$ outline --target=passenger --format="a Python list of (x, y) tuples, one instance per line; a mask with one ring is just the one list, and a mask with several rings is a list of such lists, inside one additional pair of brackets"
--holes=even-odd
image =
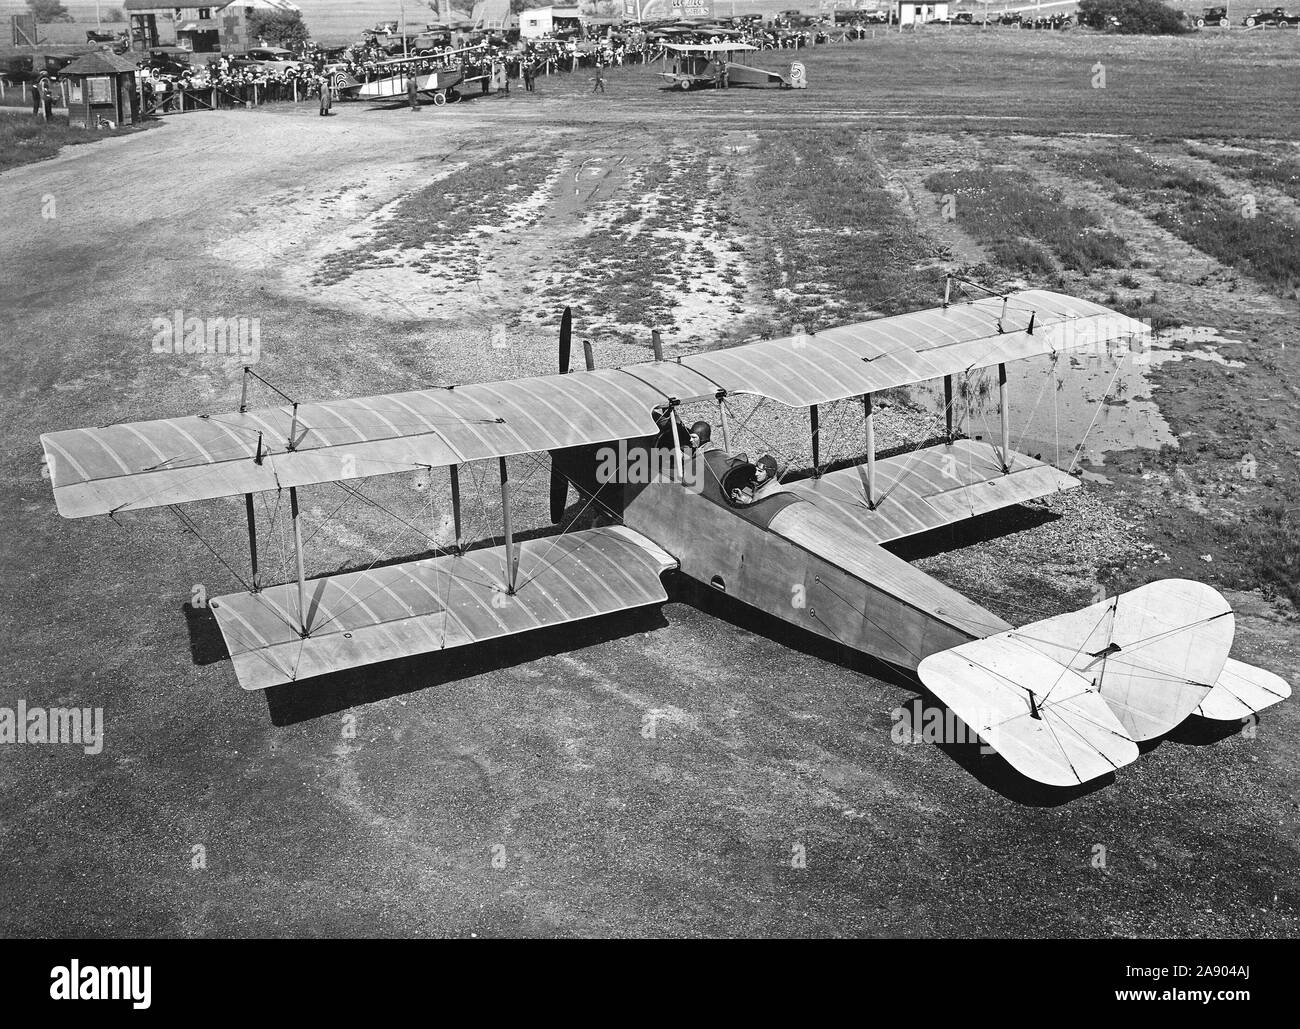
[(777, 477), (777, 461), (770, 455), (763, 455), (756, 464), (752, 479), (746, 486), (733, 489), (731, 495), (732, 501), (741, 506), (747, 506), (765, 498), (780, 489), (780, 483)]

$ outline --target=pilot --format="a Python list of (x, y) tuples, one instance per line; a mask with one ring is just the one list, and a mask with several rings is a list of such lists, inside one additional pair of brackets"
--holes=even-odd
[(748, 506), (779, 490), (780, 484), (777, 478), (777, 461), (770, 455), (765, 455), (757, 462), (751, 481), (745, 486), (731, 490), (731, 498), (737, 505)]
[(721, 449), (711, 441), (711, 427), (708, 422), (701, 420), (696, 422), (691, 426), (688, 438), (690, 448), (699, 454)]

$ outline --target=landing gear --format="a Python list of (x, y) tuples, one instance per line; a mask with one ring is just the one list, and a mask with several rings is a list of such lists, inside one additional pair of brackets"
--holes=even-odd
[(447, 102), (447, 96), (441, 91), (440, 91), (433, 94), (432, 101), (435, 106), (444, 106)]

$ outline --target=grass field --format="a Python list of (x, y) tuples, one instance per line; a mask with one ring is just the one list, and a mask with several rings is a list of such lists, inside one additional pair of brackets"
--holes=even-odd
[[(1138, 376), (1108, 386), (1101, 357), (1062, 361), (1012, 398), (1013, 429), (1092, 454), (1085, 488), (900, 546), (921, 567), (1016, 624), (1087, 605), (1098, 592), (1180, 575), (1225, 589), (1237, 610), (1237, 657), (1299, 679), (1300, 304), (1285, 278), (1294, 268), (1300, 33), (1143, 40), (1071, 32), (890, 36), (806, 54), (807, 92), (660, 92), (651, 69), (615, 69), (606, 96), (592, 97), (587, 76), (543, 78), (538, 90), (416, 113), (343, 104), (326, 120), (309, 107), (191, 114), (5, 171), (0, 365), (5, 505), (13, 520), (0, 615), (9, 673), (0, 701), (105, 707), (104, 753), (0, 746), (0, 933), (7, 935), (867, 935), (1295, 937), (1300, 926), (1300, 721), (1294, 701), (1268, 711), (1250, 733), (1191, 724), (1162, 741), (1101, 789), (1060, 794), (1024, 788), (963, 749), (895, 742), (896, 712), (916, 698), (907, 682), (727, 606), (725, 597), (675, 581), (667, 606), (479, 652), (442, 654), (255, 696), (240, 691), (194, 590), (220, 595), (247, 569), (242, 504), (221, 502), (193, 511), (215, 554), (167, 511), (73, 522), (56, 516), (36, 440), (43, 431), (239, 406), (239, 360), (151, 351), (152, 320), (172, 313), (261, 319), (258, 371), (294, 400), (370, 394), (552, 371), (558, 308), (569, 303), (602, 368), (645, 359), (654, 327), (672, 356), (760, 334), (935, 305), (950, 271), (993, 287), (1048, 286), (1178, 325)], [(365, 494), (410, 524), (332, 488), (303, 489), (310, 576), (422, 551), (452, 530), (444, 473), (367, 479)], [(808, 416), (769, 404), (745, 407), (741, 443), (808, 466)], [(880, 417), (878, 446), (892, 451), (934, 436), (942, 425), (928, 397), (897, 393)], [(547, 525), (546, 460), (511, 460), (517, 528)], [(468, 534), (500, 532), (493, 469), (470, 468)], [(861, 455), (861, 429), (848, 405), (824, 412), (823, 460)], [(270, 577), (290, 576), (293, 550), (268, 496), (263, 558)], [(988, 379), (959, 385), (987, 419)], [(1064, 396), (1089, 403), (1082, 423), (1067, 418)]]

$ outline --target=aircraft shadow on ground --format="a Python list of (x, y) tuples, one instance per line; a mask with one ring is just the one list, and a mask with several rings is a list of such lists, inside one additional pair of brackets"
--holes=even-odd
[(546, 627), (511, 637), (507, 648), (500, 645), (501, 640), (409, 657), (316, 677), (309, 680), (275, 686), (264, 691), (272, 723), (279, 727), (294, 724), (389, 698), (456, 683), (486, 673), (506, 669), (602, 643), (664, 627), (667, 623), (659, 609), (643, 608), (572, 623), (559, 632)]
[[(922, 686), (914, 673), (800, 629), (770, 615), (755, 610), (726, 595), (681, 576), (674, 576), (670, 591), (673, 598), (754, 634), (770, 638), (793, 650), (918, 694), (921, 722), (914, 727), (918, 731), (932, 720), (940, 726), (956, 725), (956, 735), (973, 742), (935, 742), (941, 751), (984, 785), (1016, 803), (1027, 806), (1050, 807), (1065, 804), (1107, 786), (1115, 778), (1111, 774), (1079, 786), (1066, 788), (1047, 786), (1023, 776), (996, 752), (986, 752), (973, 731), (968, 733), (963, 723)], [(881, 736), (881, 746), (896, 746), (885, 733)]]

